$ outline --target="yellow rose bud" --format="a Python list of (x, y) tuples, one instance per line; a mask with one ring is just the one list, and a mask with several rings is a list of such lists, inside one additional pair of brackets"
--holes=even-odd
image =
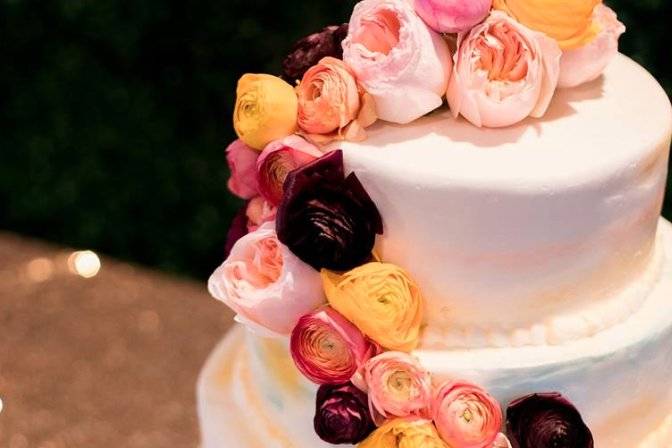
[(332, 271), (322, 270), (322, 277), (326, 296), (331, 306), (343, 315), (371, 339), (387, 349), (408, 352), (417, 347), (423, 312), (423, 301), (419, 289), (405, 271), (393, 264), (376, 262), (371, 262), (341, 275)]
[(277, 77), (265, 74), (245, 74), (239, 80), (237, 90), (237, 97), (233, 119), (235, 131), (241, 140), (249, 146), (258, 150), (263, 150), (266, 145), (272, 141), (286, 137), (294, 133), (297, 126), (298, 102), (295, 91), (288, 83)]
[(506, 12), (527, 27), (542, 32), (555, 39), (563, 50), (581, 47), (589, 43), (598, 35), (600, 28), (598, 24), (593, 21), (593, 12), (596, 6), (600, 4), (602, 0), (494, 0), (493, 7)]
[(447, 444), (440, 438), (433, 424), (427, 420), (419, 420), (397, 419), (387, 422), (372, 433), (367, 439), (360, 443), (359, 448), (449, 448)]

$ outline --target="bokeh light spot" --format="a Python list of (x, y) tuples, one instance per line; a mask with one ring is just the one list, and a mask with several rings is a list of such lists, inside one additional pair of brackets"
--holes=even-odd
[(47, 258), (41, 257), (32, 260), (27, 264), (26, 269), (26, 273), (29, 279), (30, 280), (36, 283), (40, 283), (49, 280), (53, 275), (55, 270), (54, 263)]
[(68, 266), (71, 272), (85, 278), (90, 278), (97, 275), (101, 267), (101, 263), (97, 254), (89, 250), (84, 251), (77, 251), (72, 253), (68, 259)]

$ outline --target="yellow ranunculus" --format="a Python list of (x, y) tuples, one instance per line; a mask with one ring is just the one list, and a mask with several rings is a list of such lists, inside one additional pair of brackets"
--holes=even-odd
[(263, 150), (266, 145), (272, 141), (286, 137), (294, 133), (297, 126), (298, 102), (295, 90), (288, 83), (277, 77), (265, 74), (245, 74), (239, 80), (237, 90), (237, 97), (233, 119), (235, 131), (241, 140), (249, 146), (258, 150)]
[(599, 25), (593, 21), (593, 12), (596, 6), (600, 4), (602, 0), (494, 0), (493, 7), (506, 12), (524, 25), (532, 29), (543, 32), (557, 41), (560, 47), (564, 50), (581, 47), (589, 43), (596, 37), (600, 30)]
[(397, 419), (387, 422), (376, 430), (365, 440), (359, 444), (359, 448), (449, 448), (447, 444), (440, 438), (432, 422), (427, 420), (419, 420)]
[(405, 271), (393, 264), (377, 262), (371, 262), (341, 275), (332, 271), (322, 270), (322, 275), (325, 292), (330, 305), (358, 327), (368, 337), (387, 349), (408, 352), (417, 347), (423, 314), (423, 301), (418, 287), (409, 277)]

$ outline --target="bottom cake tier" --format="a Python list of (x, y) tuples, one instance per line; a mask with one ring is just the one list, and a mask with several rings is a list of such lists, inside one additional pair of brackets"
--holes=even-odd
[[(647, 300), (628, 320), (592, 337), (557, 346), (538, 346), (442, 351), (415, 351), (423, 364), (436, 376), (458, 376), (481, 384), (505, 406), (511, 400), (530, 393), (553, 391), (561, 392), (577, 406), (594, 435), (597, 448), (672, 448), (672, 225), (661, 219), (658, 246), (662, 267)], [(309, 383), (296, 371), (289, 356), (287, 341), (258, 338), (238, 326), (231, 331), (215, 350), (202, 371), (198, 386), (198, 407), (202, 436), (202, 448), (269, 448), (273, 447), (326, 448), (330, 446), (316, 438), (312, 426), (316, 386)]]

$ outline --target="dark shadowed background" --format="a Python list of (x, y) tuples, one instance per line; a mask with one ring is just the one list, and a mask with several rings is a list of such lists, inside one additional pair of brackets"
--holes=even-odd
[[(226, 190), (225, 146), (234, 138), (231, 115), (237, 78), (244, 72), (278, 73), (280, 60), (295, 40), (326, 25), (346, 22), (355, 1), (335, 0), (222, 0), (218, 1), (134, 0), (0, 0), (0, 228), (10, 230), (72, 246), (90, 248), (125, 259), (182, 274), (204, 278), (221, 259), (227, 225), (240, 204)], [(672, 40), (669, 28), (672, 6), (669, 0), (611, 0), (611, 4), (629, 28), (621, 43), (622, 51), (643, 64), (672, 94)], [(672, 218), (672, 199), (667, 197), (665, 215)]]

